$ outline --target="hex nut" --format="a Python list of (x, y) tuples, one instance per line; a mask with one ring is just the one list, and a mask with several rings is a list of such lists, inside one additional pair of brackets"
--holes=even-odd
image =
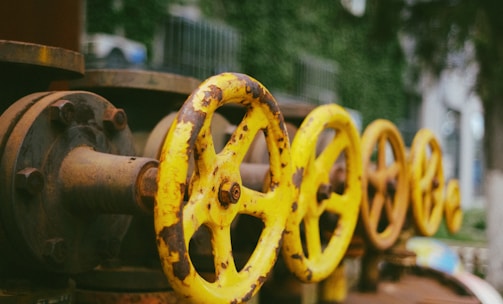
[(218, 196), (220, 203), (224, 206), (228, 206), (229, 204), (233, 204), (237, 203), (240, 197), (241, 193), (240, 185), (238, 183), (234, 182), (223, 182), (220, 187)]
[(55, 102), (50, 106), (49, 113), (51, 121), (57, 121), (67, 126), (71, 124), (75, 119), (75, 106), (71, 101), (67, 100), (59, 100)]
[(128, 122), (127, 121), (127, 116), (124, 110), (113, 107), (109, 107), (105, 112), (103, 119), (103, 124), (106, 129), (110, 132), (113, 132), (120, 131), (126, 128)]
[(17, 172), (15, 178), (15, 185), (17, 189), (24, 191), (32, 195), (36, 195), (42, 191), (44, 187), (44, 177), (42, 173), (38, 169), (30, 167), (27, 167)]

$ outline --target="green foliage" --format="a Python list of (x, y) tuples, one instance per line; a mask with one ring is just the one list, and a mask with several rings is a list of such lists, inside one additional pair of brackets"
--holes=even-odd
[(119, 22), (119, 18), (118, 13), (114, 10), (113, 5), (114, 0), (86, 0), (86, 31), (89, 33), (95, 33), (99, 32), (108, 33), (114, 33), (115, 28)]
[(472, 209), (464, 210), (463, 221), (460, 230), (455, 234), (450, 234), (447, 229), (445, 222), (445, 217), (437, 232), (434, 236), (436, 238), (453, 241), (461, 241), (465, 243), (478, 244), (483, 244), (487, 242), (486, 229), (486, 211), (482, 209)]
[(170, 0), (122, 0), (120, 5), (114, 6), (118, 1), (113, 0), (86, 0), (86, 5), (87, 17), (86, 28), (87, 32), (92, 33), (101, 32), (113, 34), (118, 28), (124, 29), (126, 36), (131, 39), (136, 40), (145, 44), (150, 52), (155, 31), (158, 25), (160, 25), (163, 17), (167, 14), (167, 6)]
[(216, 1), (208, 0), (201, 0), (200, 4), (207, 16), (223, 20), (240, 30), (244, 40), (242, 48), (242, 62), (243, 70), (259, 80), (270, 89), (294, 93), (296, 89), (295, 61), (302, 52), (336, 61), (338, 65), (338, 80), (334, 85), (337, 89), (341, 105), (358, 110), (362, 113), (365, 124), (377, 118), (386, 118), (396, 122), (404, 116), (406, 97), (402, 80), (404, 61), (395, 31), (386, 26), (381, 31), (373, 27), (377, 12), (381, 7), (371, 6), (367, 14), (362, 19), (351, 15), (335, 0), (313, 0), (309, 1), (293, 0), (270, 1), (266, 0), (247, 1), (225, 0)]

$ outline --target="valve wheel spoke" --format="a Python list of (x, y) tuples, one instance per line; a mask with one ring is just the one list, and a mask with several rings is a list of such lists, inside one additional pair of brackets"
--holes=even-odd
[(212, 243), (214, 258), (214, 264), (216, 275), (217, 281), (222, 283), (229, 282), (235, 282), (239, 280), (234, 260), (230, 235), (230, 226), (226, 225), (222, 226), (215, 225), (210, 227), (212, 234)]
[(234, 131), (230, 139), (220, 154), (226, 155), (230, 158), (226, 161), (232, 162), (237, 164), (241, 164), (255, 137), (258, 132), (266, 127), (268, 123), (267, 119), (261, 111), (257, 107), (252, 107)]

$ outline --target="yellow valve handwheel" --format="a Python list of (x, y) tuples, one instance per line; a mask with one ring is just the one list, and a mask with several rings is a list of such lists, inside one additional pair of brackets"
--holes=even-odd
[[(396, 126), (386, 120), (376, 120), (366, 128), (362, 137), (362, 160), (364, 171), (362, 182), (362, 203), (360, 212), (362, 224), (367, 239), (374, 248), (380, 250), (386, 250), (394, 244), (399, 235), (405, 220), (408, 206), (409, 192), (408, 165), (403, 140)], [(377, 156), (375, 163), (371, 158)]]
[[(289, 269), (303, 282), (317, 282), (329, 276), (335, 269), (343, 257), (345, 252), (349, 245), (357, 223), (361, 196), (361, 161), (360, 142), (357, 130), (353, 123), (349, 114), (341, 107), (334, 104), (317, 107), (306, 117), (294, 138), (292, 144), (292, 154), (294, 166), (295, 183), (301, 187), (297, 203), (287, 222), (283, 246), (283, 257)], [(339, 194), (335, 192), (334, 181), (331, 177), (334, 165), (338, 159), (345, 157), (346, 166), (346, 178), (343, 192)], [(327, 244), (323, 244), (320, 234), (320, 217), (327, 212), (332, 217), (337, 218), (336, 223), (329, 233)], [(335, 135), (319, 154), (316, 150), (318, 140), (323, 131), (328, 129), (335, 130)], [(306, 251), (302, 240), (302, 229), (304, 230)]]
[(415, 136), (411, 147), (410, 162), (411, 197), (413, 209), (413, 214), (415, 225), (419, 233), (424, 236), (432, 236), (438, 229), (442, 218), (444, 207), (444, 180), (442, 164), (442, 153), (440, 145), (434, 134), (429, 129), (421, 129)]
[[(180, 110), (168, 133), (162, 148), (158, 176), (158, 187), (154, 217), (158, 248), (163, 269), (173, 289), (191, 302), (200, 303), (237, 303), (249, 300), (260, 288), (276, 261), (287, 217), (292, 207), (294, 192), (292, 178), (290, 147), (282, 115), (276, 102), (268, 90), (255, 80), (243, 74), (224, 73), (207, 79), (189, 97)], [(270, 190), (264, 193), (255, 191), (244, 186), (240, 173), (240, 165), (257, 132), (265, 132), (270, 156)], [(246, 214), (260, 219), (264, 226), (256, 247), (246, 264), (239, 272), (236, 268), (231, 239), (231, 224), (238, 214)], [(227, 103), (237, 103), (247, 107), (247, 114), (233, 132), (230, 139), (221, 151), (216, 154), (211, 133), (211, 119), (217, 108)], [(189, 254), (189, 241), (203, 224), (210, 233), (215, 274), (214, 281), (205, 280), (196, 270)], [(195, 160), (195, 168), (188, 182), (188, 163), (192, 154)], [(188, 201), (184, 202), (184, 195), (188, 196)]]
[(447, 184), (446, 196), (445, 201), (445, 219), (447, 228), (450, 234), (454, 234), (458, 232), (461, 227), (463, 218), (463, 213), (461, 207), (461, 198), (458, 180), (450, 180)]

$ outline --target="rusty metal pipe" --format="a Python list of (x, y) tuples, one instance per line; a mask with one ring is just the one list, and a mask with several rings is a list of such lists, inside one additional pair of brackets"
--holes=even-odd
[[(112, 155), (95, 151), (91, 148), (83, 146), (75, 149), (68, 154), (63, 161), (60, 170), (60, 178), (64, 200), (68, 207), (75, 212), (122, 214), (134, 214), (153, 211), (154, 198), (157, 191), (157, 182), (158, 162), (150, 158)], [(262, 191), (269, 171), (269, 165), (243, 163), (240, 168), (243, 185), (257, 191)]]
[(156, 193), (144, 189), (152, 189), (152, 185), (145, 184), (145, 180), (149, 180), (155, 184), (155, 176), (150, 169), (156, 168), (158, 164), (156, 160), (149, 158), (113, 155), (95, 151), (91, 148), (83, 146), (72, 150), (63, 160), (60, 170), (60, 180), (65, 203), (74, 212), (121, 214), (134, 214), (148, 212), (153, 208), (145, 198), (146, 193)]

